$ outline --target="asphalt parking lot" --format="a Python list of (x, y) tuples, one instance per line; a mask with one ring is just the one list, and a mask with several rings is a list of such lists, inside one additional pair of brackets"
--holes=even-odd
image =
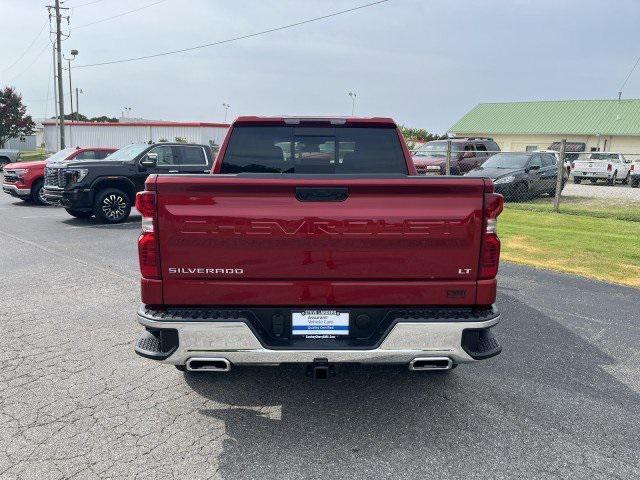
[(507, 264), (501, 266), (499, 304), (504, 319), (496, 331), (504, 349), (500, 356), (444, 374), (417, 373), (398, 368), (344, 367), (329, 381), (314, 384), (297, 368), (238, 368), (225, 375), (187, 375), (167, 366), (157, 365), (133, 354), (133, 340), (140, 329), (134, 319), (139, 300), (136, 246), (140, 217), (115, 227), (70, 218), (62, 209), (29, 205), (0, 194), (0, 313), (2, 317), (0, 389), (0, 478), (28, 478), (406, 478), (471, 479), (528, 478), (640, 478), (640, 336), (638, 290)]

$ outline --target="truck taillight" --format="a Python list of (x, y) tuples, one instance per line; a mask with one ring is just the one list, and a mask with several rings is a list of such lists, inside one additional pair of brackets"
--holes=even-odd
[(157, 245), (155, 232), (143, 232), (138, 239), (138, 245), (140, 268), (142, 276), (148, 279), (160, 279), (160, 271), (158, 259)]
[(607, 171), (610, 171), (608, 172), (612, 171), (612, 164), (608, 164), (607, 167)]
[(142, 217), (142, 228), (143, 232), (150, 232), (154, 231), (154, 225), (153, 227), (155, 216), (155, 192), (149, 191), (143, 191), (136, 194), (136, 208), (140, 213)]
[(161, 279), (158, 245), (157, 238), (154, 226), (156, 219), (156, 199), (155, 192), (148, 191), (138, 192), (136, 199), (136, 209), (142, 214), (142, 233), (138, 240), (138, 247), (140, 267), (141, 273), (144, 278), (151, 279)]
[(495, 278), (498, 272), (500, 251), (500, 241), (497, 235), (497, 218), (503, 209), (504, 203), (504, 199), (502, 195), (494, 193), (486, 193), (484, 200), (484, 229), (481, 249), (479, 271), (479, 279), (490, 279)]

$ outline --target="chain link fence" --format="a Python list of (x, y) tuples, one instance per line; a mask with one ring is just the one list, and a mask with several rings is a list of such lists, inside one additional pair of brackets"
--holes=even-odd
[(416, 169), (419, 175), (456, 175), (492, 178), (497, 192), (503, 194), (507, 202), (553, 202), (554, 208), (558, 209), (563, 197), (626, 198), (640, 200), (640, 191), (617, 191), (589, 188), (595, 186), (615, 188), (640, 186), (640, 153), (594, 152), (581, 152), (567, 151), (565, 141), (557, 142), (558, 150), (506, 151), (488, 149), (487, 146), (495, 145), (491, 139), (476, 138), (471, 141), (451, 139), (427, 143), (412, 152)]

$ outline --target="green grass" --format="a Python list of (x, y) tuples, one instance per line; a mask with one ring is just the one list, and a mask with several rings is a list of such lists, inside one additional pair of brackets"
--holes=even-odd
[(46, 159), (49, 155), (43, 149), (39, 149), (35, 151), (29, 151), (21, 152), (20, 162), (37, 161)]
[(552, 205), (533, 202), (507, 205), (499, 220), (499, 232), (502, 243), (502, 258), (508, 261), (580, 275), (640, 288), (640, 204), (631, 204), (626, 207), (595, 207), (591, 202), (568, 202), (559, 213), (552, 212)]
[[(564, 196), (561, 200), (559, 212), (563, 214), (570, 215), (593, 217), (598, 218), (608, 218), (636, 222), (640, 222), (640, 203), (635, 203), (617, 199), (596, 199), (580, 197), (570, 197)], [(546, 213), (553, 212), (553, 199), (547, 198), (539, 198), (528, 202), (516, 203), (509, 203), (507, 208), (514, 210), (538, 212)]]

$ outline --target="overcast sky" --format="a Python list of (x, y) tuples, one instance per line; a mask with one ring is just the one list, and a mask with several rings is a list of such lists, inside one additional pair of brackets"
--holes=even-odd
[[(119, 116), (123, 107), (132, 107), (131, 116), (166, 120), (221, 121), (224, 115), (222, 102), (230, 103), (229, 117), (245, 114), (349, 115), (352, 109), (348, 91), (357, 91), (356, 115), (390, 116), (403, 124), (442, 133), (478, 102), (614, 97), (640, 52), (640, 0), (393, 0), (382, 4), (291, 29), (182, 54), (108, 66), (73, 69), (73, 83), (86, 92), (79, 97), (82, 114)], [(187, 47), (260, 31), (364, 4), (372, 0), (166, 0), (143, 10), (89, 26), (83, 25), (154, 3), (159, 0), (99, 0), (94, 4), (71, 9), (71, 36), (63, 44), (63, 50), (79, 49), (76, 66)], [(34, 117), (53, 116), (53, 92), (50, 78), (51, 62), (47, 28), (36, 38), (47, 17), (44, 0), (0, 0), (0, 85), (11, 84), (19, 90)], [(625, 87), (623, 98), (640, 98), (640, 66)], [(67, 0), (66, 6), (80, 5), (97, 0)], [(34, 44), (19, 62), (7, 69), (35, 39)]]

